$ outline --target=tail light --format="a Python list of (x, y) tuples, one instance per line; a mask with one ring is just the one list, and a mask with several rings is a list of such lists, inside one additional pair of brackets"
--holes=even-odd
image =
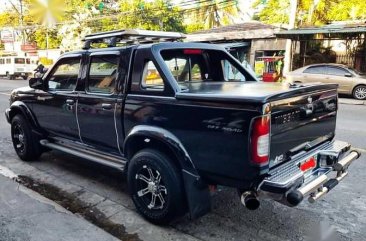
[(254, 119), (252, 126), (251, 141), (251, 159), (254, 164), (262, 166), (268, 164), (269, 158), (270, 133), (270, 128), (271, 122), (270, 115), (266, 115), (258, 118)]

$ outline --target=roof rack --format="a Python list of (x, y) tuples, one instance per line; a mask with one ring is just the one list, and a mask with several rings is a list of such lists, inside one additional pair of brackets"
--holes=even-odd
[(162, 42), (171, 41), (176, 41), (184, 39), (186, 37), (183, 33), (175, 32), (153, 31), (148, 30), (126, 29), (128, 30), (119, 30), (104, 32), (97, 33), (88, 35), (82, 40), (85, 41), (83, 49), (90, 49), (92, 43), (107, 43), (108, 47), (116, 47), (117, 43), (129, 45), (133, 44), (146, 43)]

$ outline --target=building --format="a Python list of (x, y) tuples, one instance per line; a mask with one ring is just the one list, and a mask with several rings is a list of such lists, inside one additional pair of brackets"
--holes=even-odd
[(242, 62), (246, 60), (255, 71), (257, 75), (261, 75), (261, 72), (265, 71), (266, 66), (263, 64), (265, 57), (283, 56), (286, 44), (286, 39), (277, 39), (275, 33), (280, 30), (274, 26), (255, 21), (250, 21), (244, 23), (236, 24), (195, 32), (188, 35), (186, 41), (199, 42), (203, 42), (221, 44), (228, 48), (231, 54)]
[(317, 63), (334, 63), (345, 64), (362, 72), (366, 72), (366, 22), (362, 21), (360, 22), (337, 22), (319, 27), (311, 27), (286, 30), (282, 30), (275, 34), (279, 38), (288, 39), (292, 40), (292, 53), (291, 69), (294, 69), (302, 67), (306, 65)]

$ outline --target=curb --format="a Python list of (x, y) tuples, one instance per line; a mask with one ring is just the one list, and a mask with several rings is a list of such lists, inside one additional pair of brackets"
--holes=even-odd
[(340, 104), (353, 105), (366, 105), (366, 101), (360, 100), (351, 99), (345, 98), (339, 98), (339, 102)]

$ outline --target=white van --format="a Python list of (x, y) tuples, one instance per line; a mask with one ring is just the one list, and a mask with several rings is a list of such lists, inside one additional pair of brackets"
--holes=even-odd
[(23, 79), (27, 79), (28, 77), (32, 75), (33, 72), (36, 67), (36, 65), (33, 60), (32, 60), (28, 57), (7, 56), (5, 57), (0, 57), (0, 76), (6, 76), (10, 79), (14, 79), (18, 77), (22, 77)]

